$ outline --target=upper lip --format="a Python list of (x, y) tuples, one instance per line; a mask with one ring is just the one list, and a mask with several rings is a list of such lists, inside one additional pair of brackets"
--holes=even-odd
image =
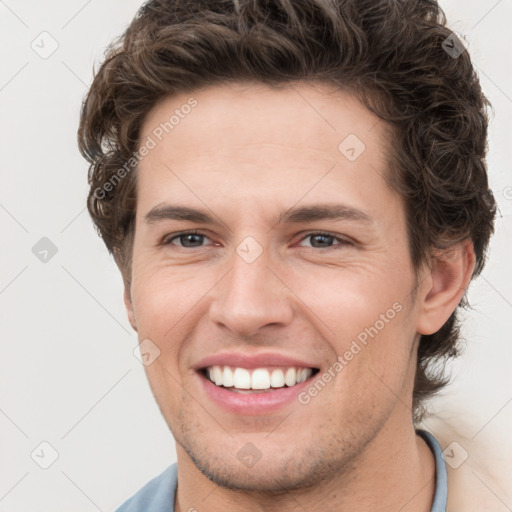
[(225, 365), (227, 366), (251, 369), (271, 366), (288, 367), (320, 368), (317, 364), (281, 354), (275, 353), (268, 353), (250, 354), (239, 352), (221, 352), (205, 357), (192, 367), (196, 370), (216, 365), (221, 366)]

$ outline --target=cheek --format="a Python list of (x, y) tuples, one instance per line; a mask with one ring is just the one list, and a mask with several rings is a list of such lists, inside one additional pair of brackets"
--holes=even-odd
[[(180, 391), (183, 377), (179, 369), (180, 353), (183, 349), (182, 344), (176, 340), (186, 339), (189, 333), (190, 324), (184, 321), (191, 309), (190, 295), (185, 296), (183, 288), (185, 283), (175, 272), (171, 280), (170, 273), (162, 273), (149, 264), (134, 262), (134, 266), (132, 286), (132, 298), (140, 343), (150, 339), (150, 346), (157, 345), (158, 357), (149, 365), (144, 366), (147, 377), (153, 392), (158, 403), (161, 397), (168, 401), (179, 403)], [(167, 389), (176, 389), (174, 393), (169, 394)]]
[(352, 404), (367, 404), (366, 410), (384, 407), (402, 393), (402, 387), (411, 363), (411, 351), (414, 340), (414, 312), (411, 308), (411, 292), (414, 282), (413, 274), (398, 270), (399, 266), (384, 265), (380, 267), (367, 266), (356, 271), (332, 272), (330, 279), (321, 278), (320, 273), (307, 279), (302, 279), (302, 286), (299, 295), (315, 314), (315, 324), (331, 347), (332, 359), (331, 374), (336, 375), (336, 398)]
[(199, 305), (201, 299), (208, 289), (205, 283), (192, 275), (190, 271), (180, 268), (164, 268), (157, 263), (152, 262), (149, 258), (145, 260), (142, 256), (139, 261), (134, 261), (132, 288), (132, 298), (140, 337), (149, 333), (163, 341), (176, 337), (176, 333), (184, 327), (180, 323), (189, 313), (193, 315), (195, 306)]
[(138, 329), (138, 334), (141, 344), (150, 340), (150, 346), (156, 346), (158, 355), (151, 364), (145, 365), (144, 369), (149, 383), (157, 404), (161, 407), (175, 411), (179, 408), (182, 401), (183, 377), (179, 367), (180, 356), (183, 346), (177, 340), (187, 339), (187, 323), (182, 321), (190, 307), (183, 299), (181, 291), (176, 279), (168, 280), (163, 280), (162, 275), (149, 265), (143, 264), (134, 266), (132, 289), (132, 298)]
[(302, 310), (311, 318), (313, 313), (316, 318), (315, 322), (325, 334), (327, 339), (331, 339), (342, 350), (347, 342), (359, 336), (362, 342), (373, 334), (390, 332), (397, 329), (404, 321), (406, 305), (410, 305), (410, 294), (414, 282), (412, 273), (398, 270), (401, 266), (385, 262), (373, 263), (368, 262), (335, 269), (320, 268), (300, 273), (293, 277), (293, 290), (305, 306)]

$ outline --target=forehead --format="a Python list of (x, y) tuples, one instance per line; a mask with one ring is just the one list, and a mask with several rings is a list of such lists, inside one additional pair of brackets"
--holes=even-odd
[(296, 83), (277, 88), (258, 83), (210, 86), (189, 94), (181, 94), (163, 99), (149, 113), (141, 129), (141, 142), (152, 140), (152, 148), (139, 164), (139, 206), (153, 206), (158, 203), (186, 197), (199, 205), (201, 196), (215, 202), (214, 196), (232, 197), (266, 195), (268, 208), (272, 207), (271, 198), (287, 195), (297, 200), (306, 193), (334, 200), (341, 195), (356, 201), (364, 192), (364, 188), (373, 187), (375, 193), (387, 185), (382, 178), (387, 171), (387, 136), (384, 124), (351, 94), (323, 84)]
[[(164, 98), (151, 110), (142, 126), (141, 139), (151, 135), (161, 143), (163, 138), (191, 154), (214, 150), (216, 154), (235, 150), (238, 143), (246, 146), (262, 144), (283, 144), (301, 151), (339, 151), (338, 144), (351, 133), (375, 153), (376, 144), (385, 142), (382, 123), (349, 92), (337, 90), (327, 84), (298, 82), (281, 85), (277, 88), (258, 83), (235, 83), (206, 87), (190, 94), (181, 94)], [(199, 139), (201, 143), (199, 148), (196, 144)]]

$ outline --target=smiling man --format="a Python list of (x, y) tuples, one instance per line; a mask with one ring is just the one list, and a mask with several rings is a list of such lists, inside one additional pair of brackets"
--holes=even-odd
[(90, 162), (89, 212), (124, 276), (126, 310), (146, 354), (145, 368), (153, 394), (177, 444), (177, 461), (118, 509), (123, 512), (266, 510), (436, 512), (447, 510), (447, 493), (454, 507), (460, 500), (460, 489), (447, 490), (447, 471), (437, 439), (418, 427), (425, 400), (446, 383), (433, 364), (456, 353), (458, 327), (456, 313), (471, 279), (481, 271), (496, 211), (485, 168), (486, 104), (466, 51), (446, 26), (442, 13), (434, 2), (344, 1), (159, 1), (146, 3), (118, 43), (112, 46), (84, 102), (79, 135), (81, 151)]

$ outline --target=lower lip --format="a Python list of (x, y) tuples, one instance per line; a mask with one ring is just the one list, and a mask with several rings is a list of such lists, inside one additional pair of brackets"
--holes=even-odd
[(301, 391), (310, 385), (315, 376), (315, 374), (305, 381), (290, 387), (277, 388), (273, 391), (252, 393), (238, 393), (216, 385), (200, 373), (198, 374), (204, 389), (209, 398), (224, 409), (237, 414), (254, 415), (276, 412), (296, 400)]

